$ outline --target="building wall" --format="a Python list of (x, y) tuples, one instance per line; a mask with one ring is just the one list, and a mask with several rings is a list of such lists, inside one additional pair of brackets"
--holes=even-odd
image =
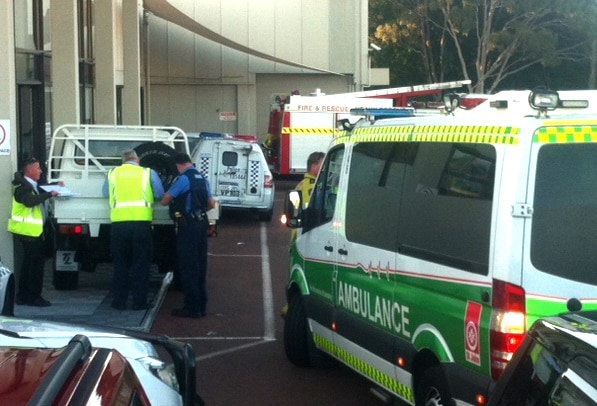
[[(320, 88), (329, 94), (363, 89), (362, 70), (367, 57), (366, 38), (367, 15), (363, 20), (361, 14), (362, 4), (368, 1), (334, 0), (216, 0), (208, 2), (190, 2), (182, 0), (173, 0), (169, 2), (207, 28), (239, 44), (282, 59), (339, 73), (344, 75), (324, 73), (273, 62), (226, 47), (156, 16), (149, 16), (150, 125), (176, 125), (187, 131), (204, 131), (252, 134), (262, 137), (266, 134), (271, 94), (288, 92), (297, 89), (304, 94)], [(358, 38), (361, 32), (365, 32), (365, 51), (361, 50), (361, 42)], [(223, 120), (232, 116), (223, 112), (236, 114), (236, 121)]]

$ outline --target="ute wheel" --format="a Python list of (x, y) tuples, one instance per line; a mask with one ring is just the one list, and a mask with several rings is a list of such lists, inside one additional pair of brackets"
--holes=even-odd
[(284, 344), (286, 355), (289, 361), (295, 365), (303, 367), (312, 366), (311, 354), (312, 340), (308, 325), (304, 306), (302, 298), (300, 294), (295, 294), (290, 301), (284, 324)]
[(167, 189), (173, 181), (178, 175), (178, 171), (174, 160), (175, 150), (167, 145), (159, 142), (150, 142), (139, 145), (135, 149), (135, 150), (140, 160), (140, 165), (144, 167), (148, 167), (156, 171), (160, 178), (165, 189)]
[(424, 372), (419, 383), (416, 388), (415, 393), (416, 406), (452, 406), (452, 399), (447, 382), (440, 366), (433, 366), (424, 371)]

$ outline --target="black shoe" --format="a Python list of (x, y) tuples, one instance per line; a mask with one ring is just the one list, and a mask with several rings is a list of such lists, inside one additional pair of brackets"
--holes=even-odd
[(171, 311), (171, 315), (177, 317), (192, 318), (196, 319), (200, 318), (205, 315), (198, 312), (189, 311), (191, 310), (184, 308), (180, 308), (182, 309), (175, 309)]
[(21, 298), (16, 298), (15, 303), (18, 305), (26, 305), (28, 304), (27, 301)]
[(28, 303), (30, 306), (41, 307), (46, 307), (51, 306), (51, 303), (43, 298), (42, 297), (38, 297), (38, 298)]
[(126, 306), (124, 303), (120, 303), (120, 302), (113, 301), (110, 306), (115, 309), (118, 310), (122, 311), (126, 310)]
[(132, 310), (136, 311), (141, 310), (146, 310), (150, 308), (150, 305), (146, 303), (144, 304), (133, 304), (132, 309)]

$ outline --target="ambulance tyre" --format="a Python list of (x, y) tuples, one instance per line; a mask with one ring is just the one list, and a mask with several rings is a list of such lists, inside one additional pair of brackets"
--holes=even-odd
[(441, 367), (436, 365), (431, 367), (424, 371), (419, 383), (415, 389), (415, 406), (447, 406), (452, 404), (451, 396), (447, 382), (442, 371)]
[(295, 294), (290, 300), (288, 311), (286, 315), (284, 326), (284, 345), (287, 358), (296, 366), (305, 367), (313, 366), (313, 360), (312, 353), (316, 351), (310, 331), (309, 330), (303, 300), (300, 294)]

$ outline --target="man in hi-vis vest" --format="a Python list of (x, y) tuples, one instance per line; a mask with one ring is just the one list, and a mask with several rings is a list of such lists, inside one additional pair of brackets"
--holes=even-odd
[(23, 248), (23, 260), (18, 275), (18, 288), (16, 296), (16, 303), (20, 305), (26, 305), (42, 307), (51, 306), (50, 302), (41, 296), (43, 286), (45, 257), (44, 250), (44, 226), (47, 219), (47, 213), (44, 205), (47, 200), (59, 194), (56, 190), (49, 192), (45, 191), (39, 187), (38, 183), (43, 172), (37, 159), (29, 158), (24, 163), (21, 172), (17, 172), (13, 181), (13, 197), (11, 217), (8, 223), (8, 231), (15, 235)]
[(126, 310), (129, 290), (132, 294), (132, 310), (144, 310), (148, 308), (147, 296), (152, 255), (152, 234), (153, 204), (155, 200), (160, 199), (164, 193), (164, 188), (158, 175), (153, 169), (140, 167), (138, 156), (134, 150), (127, 150), (122, 153), (122, 165), (109, 171), (103, 190), (104, 196), (109, 196), (109, 202), (111, 210), (111, 249), (113, 264), (113, 280), (112, 287), (113, 299), (111, 306), (118, 310)]

